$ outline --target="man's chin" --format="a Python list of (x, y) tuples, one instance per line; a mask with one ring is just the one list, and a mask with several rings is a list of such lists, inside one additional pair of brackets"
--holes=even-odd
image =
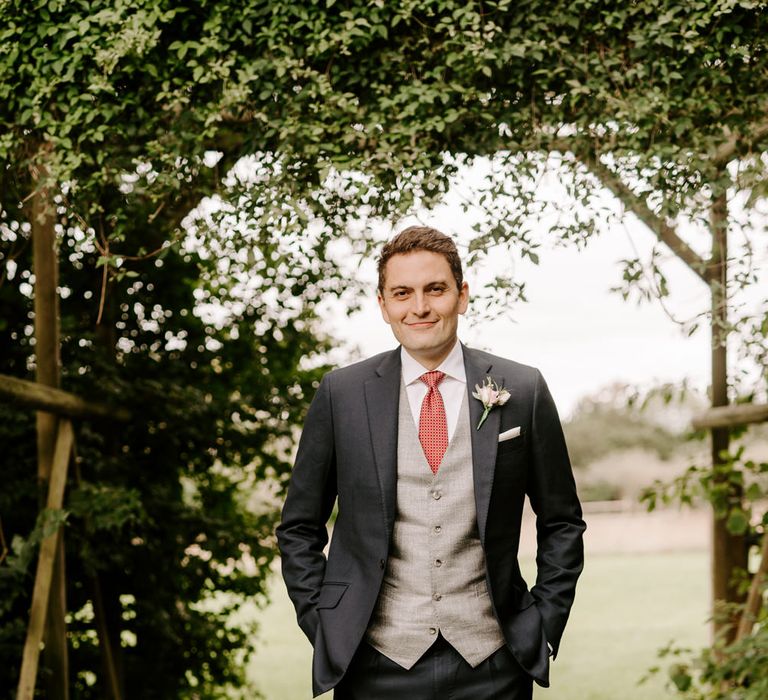
[(439, 346), (427, 339), (413, 340), (410, 339), (406, 342), (402, 343), (403, 347), (407, 350), (413, 353), (419, 353), (421, 354), (439, 351)]
[(419, 342), (409, 339), (404, 343), (401, 339), (401, 344), (406, 351), (413, 357), (420, 360), (433, 360), (438, 357), (447, 356), (455, 343), (455, 339), (445, 342), (431, 342), (426, 338)]

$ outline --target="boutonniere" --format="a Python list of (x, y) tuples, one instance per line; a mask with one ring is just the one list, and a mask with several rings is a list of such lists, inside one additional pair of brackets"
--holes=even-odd
[(496, 406), (502, 406), (510, 399), (510, 392), (502, 387), (499, 387), (489, 375), (482, 385), (475, 385), (475, 392), (471, 395), (482, 402), (484, 410), (476, 429), (479, 430), (491, 411)]

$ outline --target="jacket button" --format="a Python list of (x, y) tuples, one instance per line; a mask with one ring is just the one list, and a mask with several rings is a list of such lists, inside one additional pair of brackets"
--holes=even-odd
[(380, 559), (379, 562), (379, 568), (383, 570), (385, 567), (385, 561), (384, 559)]

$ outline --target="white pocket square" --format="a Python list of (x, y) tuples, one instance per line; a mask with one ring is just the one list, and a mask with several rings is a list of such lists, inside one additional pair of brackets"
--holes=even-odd
[(521, 433), (521, 429), (519, 425), (503, 432), (499, 434), (498, 438), (498, 442), (502, 442), (508, 440), (518, 437)]

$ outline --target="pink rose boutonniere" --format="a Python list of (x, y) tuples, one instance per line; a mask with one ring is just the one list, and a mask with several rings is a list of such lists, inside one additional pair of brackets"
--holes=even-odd
[(510, 399), (510, 392), (502, 387), (500, 387), (488, 376), (482, 385), (475, 385), (475, 390), (472, 396), (482, 402), (484, 410), (476, 429), (479, 430), (494, 406), (502, 406)]

